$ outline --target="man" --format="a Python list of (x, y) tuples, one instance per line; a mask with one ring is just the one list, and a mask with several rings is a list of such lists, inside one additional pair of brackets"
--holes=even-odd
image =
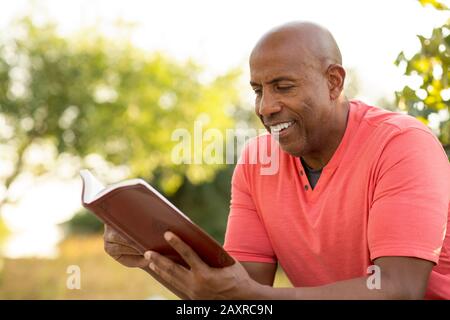
[[(262, 37), (253, 50), (250, 59), (251, 84), (256, 94), (255, 111), (271, 135), (261, 136), (247, 146), (233, 175), (231, 207), (224, 247), (237, 261), (233, 266), (221, 269), (211, 268), (174, 234), (166, 233), (168, 242), (182, 255), (189, 265), (187, 269), (154, 252), (147, 252), (144, 259), (114, 231), (107, 227), (105, 234), (105, 250), (125, 265), (146, 268), (149, 272), (183, 298), (196, 299), (395, 299), (450, 298), (450, 237), (447, 231), (450, 189), (450, 173), (448, 160), (438, 141), (428, 129), (411, 117), (382, 110), (357, 101), (347, 101), (342, 93), (345, 77), (340, 52), (330, 32), (315, 24), (294, 22), (275, 28)], [(260, 141), (271, 141), (276, 136), (280, 149), (279, 170), (274, 175), (261, 175), (259, 164), (249, 164), (247, 160)], [(281, 264), (295, 288), (272, 288), (278, 262)], [(379, 270), (380, 286), (368, 285), (369, 270)]]

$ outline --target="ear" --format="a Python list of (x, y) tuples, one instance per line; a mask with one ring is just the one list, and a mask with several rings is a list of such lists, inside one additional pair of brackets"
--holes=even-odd
[(332, 100), (336, 100), (340, 95), (343, 90), (344, 83), (346, 74), (345, 70), (341, 65), (337, 64), (332, 64), (328, 67), (327, 74), (327, 78), (329, 90), (330, 99)]

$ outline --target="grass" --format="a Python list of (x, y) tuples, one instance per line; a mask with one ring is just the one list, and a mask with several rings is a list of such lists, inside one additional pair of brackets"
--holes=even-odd
[[(103, 239), (99, 236), (83, 237), (79, 236), (69, 238), (60, 244), (60, 253), (57, 259), (42, 259), (38, 258), (16, 259), (3, 259), (3, 267), (0, 271), (0, 299), (152, 299), (179, 299), (142, 270), (127, 268), (115, 261), (103, 251)], [(71, 265), (78, 265), (81, 271), (81, 288), (72, 290), (67, 288), (66, 283), (69, 276), (66, 269)], [(292, 286), (283, 272), (278, 270), (274, 286), (281, 287)]]

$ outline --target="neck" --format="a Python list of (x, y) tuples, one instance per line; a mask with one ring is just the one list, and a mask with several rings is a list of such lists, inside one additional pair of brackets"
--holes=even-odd
[(340, 101), (336, 107), (336, 116), (333, 121), (335, 125), (327, 134), (325, 138), (317, 145), (321, 146), (320, 150), (315, 151), (311, 152), (306, 155), (302, 156), (305, 163), (311, 168), (315, 170), (323, 168), (330, 160), (337, 149), (344, 136), (347, 125), (349, 112), (349, 104), (347, 100), (342, 100), (344, 101)]

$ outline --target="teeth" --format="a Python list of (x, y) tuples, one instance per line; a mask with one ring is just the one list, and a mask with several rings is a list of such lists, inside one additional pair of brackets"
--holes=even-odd
[(281, 123), (274, 126), (270, 126), (271, 132), (273, 132), (277, 133), (284, 129), (288, 128), (290, 126), (295, 122), (291, 121), (289, 122)]

